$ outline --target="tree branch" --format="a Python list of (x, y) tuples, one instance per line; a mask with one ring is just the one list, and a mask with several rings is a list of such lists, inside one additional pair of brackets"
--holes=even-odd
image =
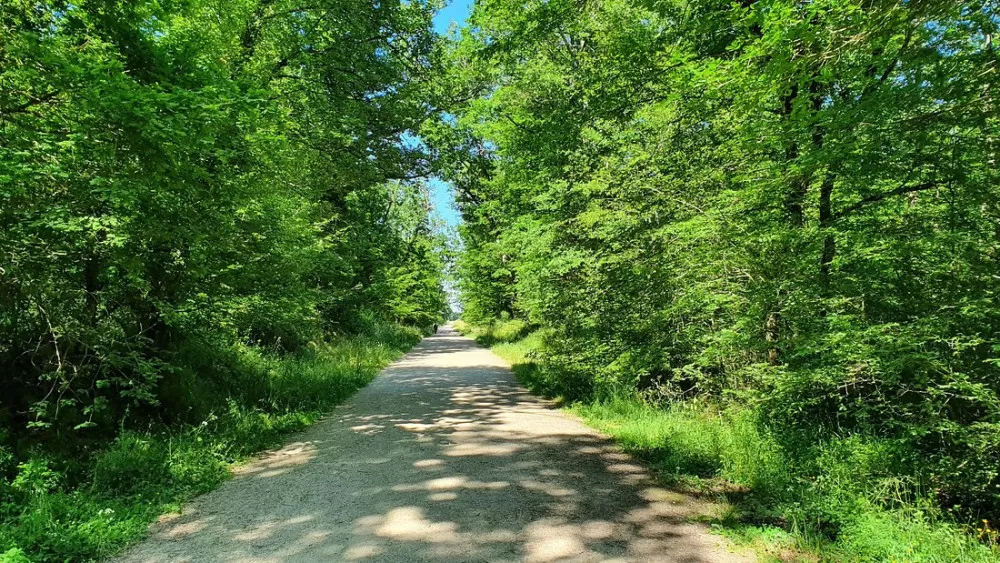
[(862, 100), (884, 84), (891, 74), (896, 68), (900, 61), (900, 57), (908, 47), (911, 41), (913, 33), (913, 27), (908, 27), (905, 34), (902, 45), (876, 82), (870, 84), (864, 89), (860, 95), (859, 100)]
[(893, 197), (910, 193), (925, 191), (939, 187), (939, 184), (934, 182), (925, 183), (913, 185), (904, 185), (890, 191), (872, 195), (864, 198), (859, 201), (840, 211), (835, 217), (839, 219), (852, 213), (860, 209), (869, 204), (880, 202)]
[(60, 94), (60, 91), (56, 90), (42, 95), (36, 98), (29, 96), (30, 100), (18, 106), (10, 108), (4, 108), (0, 107), (0, 116), (21, 113), (25, 112), (33, 106), (40, 105), (52, 100)]

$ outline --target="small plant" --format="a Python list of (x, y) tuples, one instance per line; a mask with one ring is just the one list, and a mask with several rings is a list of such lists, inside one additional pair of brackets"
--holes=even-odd
[(991, 525), (990, 521), (986, 519), (983, 519), (980, 526), (976, 528), (975, 532), (980, 541), (987, 545), (995, 548), (1000, 547), (1000, 531)]
[[(173, 510), (190, 497), (210, 490), (229, 477), (229, 464), (278, 443), (289, 432), (303, 428), (372, 380), (380, 369), (421, 338), (417, 330), (383, 326), (374, 334), (341, 338), (295, 354), (267, 352), (251, 347), (230, 348), (222, 358), (231, 366), (226, 370), (233, 392), (219, 397), (201, 397), (209, 411), (201, 421), (174, 426), (160, 425), (143, 432), (128, 429), (91, 458), (75, 462), (83, 468), (82, 476), (70, 480), (53, 460), (39, 456), (17, 465), (12, 482), (0, 481), (0, 554), (0, 563), (92, 560), (109, 556), (144, 535), (149, 523), (164, 511)], [(265, 391), (240, 392), (241, 376), (256, 384), (263, 382)], [(203, 392), (205, 388), (193, 387), (183, 392)]]
[(11, 483), (10, 487), (12, 491), (26, 497), (41, 496), (56, 490), (63, 478), (61, 474), (50, 467), (51, 462), (43, 458), (36, 458), (18, 465), (18, 474)]
[[(793, 428), (776, 429), (768, 424), (768, 417), (746, 405), (698, 399), (665, 401), (655, 400), (629, 386), (611, 383), (596, 393), (570, 403), (568, 407), (590, 425), (613, 437), (624, 450), (651, 465), (666, 483), (713, 497), (731, 507), (712, 525), (723, 534), (767, 554), (801, 551), (804, 558), (840, 561), (936, 561), (1000, 562), (997, 530), (985, 520), (970, 534), (943, 516), (933, 501), (896, 462), (904, 445), (898, 441), (868, 438), (859, 435), (835, 436), (820, 444)], [(571, 392), (573, 382), (554, 364), (563, 358), (548, 353), (544, 331), (537, 331), (517, 341), (495, 343), (491, 349), (511, 363), (519, 380), (537, 393), (564, 397)], [(460, 331), (474, 335), (495, 334), (495, 328), (460, 325)]]
[(162, 487), (170, 479), (169, 454), (168, 446), (161, 437), (125, 432), (102, 454), (97, 456), (93, 471), (92, 484), (94, 493), (111, 497), (136, 495)]

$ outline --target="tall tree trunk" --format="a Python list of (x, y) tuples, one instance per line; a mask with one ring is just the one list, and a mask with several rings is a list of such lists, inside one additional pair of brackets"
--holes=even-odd
[[(806, 223), (804, 205), (816, 171), (811, 167), (802, 170), (791, 178), (789, 188), (785, 196), (784, 207), (791, 228), (802, 229)], [(780, 363), (779, 343), (781, 314), (780, 289), (775, 303), (765, 320), (764, 334), (768, 347), (767, 355), (769, 364), (776, 365)], [(821, 85), (816, 78), (818, 68), (814, 70), (807, 89), (810, 115), (815, 115), (822, 107)], [(780, 111), (783, 120), (790, 123), (793, 118), (795, 102), (802, 91), (796, 83), (782, 99), (782, 107)], [(788, 141), (785, 151), (786, 163), (790, 165), (799, 160), (802, 155), (798, 142), (793, 138)], [(819, 150), (823, 145), (825, 132), (821, 126), (814, 126), (811, 135), (812, 150)], [(832, 193), (832, 180), (829, 188)], [(826, 201), (829, 205), (829, 193)]]
[(831, 264), (836, 254), (836, 240), (832, 231), (833, 216), (832, 205), (832, 196), (835, 178), (835, 172), (830, 168), (826, 173), (820, 188), (819, 207), (819, 223), (821, 231), (824, 235), (823, 248), (820, 263), (820, 269), (822, 284), (825, 290), (829, 290)]

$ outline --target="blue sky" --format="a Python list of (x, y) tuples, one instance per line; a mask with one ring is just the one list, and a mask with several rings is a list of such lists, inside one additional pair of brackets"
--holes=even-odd
[[(432, 203), (438, 215), (449, 225), (453, 227), (459, 224), (460, 217), (454, 204), (454, 199), (451, 186), (447, 183), (437, 178), (432, 178), (428, 181)], [(434, 22), (435, 31), (442, 34), (446, 33), (452, 23), (464, 24), (469, 14), (474, 0), (453, 0), (436, 15)]]
[(440, 33), (446, 33), (451, 23), (454, 22), (461, 24), (465, 22), (471, 11), (473, 0), (452, 0), (448, 5), (437, 14), (434, 22), (436, 31)]

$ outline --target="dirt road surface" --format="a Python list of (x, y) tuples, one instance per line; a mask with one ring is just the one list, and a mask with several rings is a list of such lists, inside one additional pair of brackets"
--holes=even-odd
[(446, 326), (387, 369), (369, 386), (285, 447), (239, 469), (236, 478), (188, 505), (182, 515), (166, 517), (153, 527), (151, 537), (118, 560), (124, 562), (453, 561), (608, 561), (733, 562), (750, 560), (727, 550), (724, 540), (691, 520), (714, 510), (712, 506), (657, 486), (647, 471), (579, 421), (525, 392), (501, 359)]

